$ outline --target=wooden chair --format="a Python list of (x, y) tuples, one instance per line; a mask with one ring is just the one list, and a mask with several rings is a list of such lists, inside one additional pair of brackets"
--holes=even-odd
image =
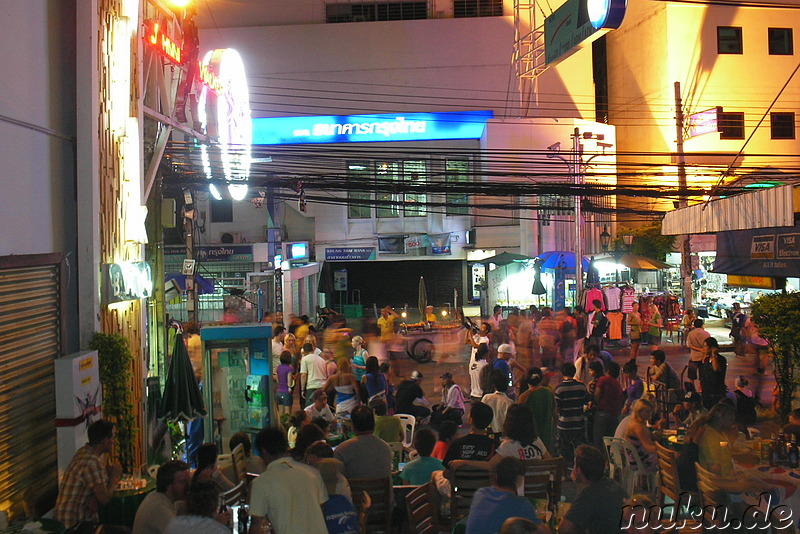
[(233, 482), (237, 483), (247, 481), (247, 462), (243, 445), (239, 444), (231, 451), (231, 459), (233, 467), (234, 478)]
[(728, 520), (735, 517), (727, 491), (719, 489), (726, 486), (736, 485), (737, 479), (732, 477), (722, 477), (713, 473), (702, 467), (699, 463), (695, 463), (698, 480), (698, 490), (699, 488), (703, 509), (703, 525), (708, 525), (721, 523), (725, 518), (723, 518), (720, 508), (728, 510), (727, 515)]
[(408, 414), (396, 414), (394, 415), (400, 419), (404, 432), (404, 436), (402, 442), (404, 447), (409, 448), (413, 445), (413, 437), (415, 429), (416, 424), (416, 420), (415, 416)]
[(621, 445), (627, 466), (623, 474), (625, 481), (624, 486), (629, 496), (633, 495), (636, 489), (640, 488), (651, 494), (656, 491), (656, 485), (657, 471), (651, 471), (646, 468), (633, 444), (627, 440), (622, 438), (614, 438)]
[(524, 461), (525, 469), (524, 496), (529, 499), (533, 498), (546, 499), (551, 496), (555, 497), (557, 502), (560, 501), (564, 471), (564, 461), (562, 457), (548, 459), (528, 460)]
[(362, 492), (367, 494), (372, 503), (366, 513), (366, 528), (370, 533), (380, 531), (390, 534), (392, 530), (392, 514), (393, 510), (392, 485), (391, 476), (369, 479), (348, 479), (356, 508), (364, 503), (358, 501), (363, 499)]
[[(408, 492), (405, 498), (409, 522), (410, 534), (434, 534), (444, 531), (436, 524), (435, 520), (434, 505), (431, 498), (431, 492), (436, 490), (430, 482), (423, 485), (419, 486)], [(449, 529), (443, 530), (449, 533)]]
[(467, 466), (463, 466), (459, 468), (451, 470), (452, 475), (451, 480), (451, 528), (463, 517), (467, 516), (475, 493), (479, 488), (486, 487), (491, 485), (490, 476), (490, 471)]
[[(659, 468), (659, 504), (662, 511), (668, 506), (675, 506), (672, 516), (677, 517), (685, 516), (679, 508), (679, 504), (689, 504), (689, 503), (700, 506), (701, 500), (700, 494), (696, 492), (690, 492), (681, 487), (677, 466), (679, 453), (664, 446), (656, 442)], [(672, 499), (674, 505), (669, 505), (666, 502), (666, 498)]]

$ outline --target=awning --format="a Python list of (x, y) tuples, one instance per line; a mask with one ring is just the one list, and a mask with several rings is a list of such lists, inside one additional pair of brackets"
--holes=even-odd
[(662, 235), (674, 235), (708, 233), (756, 228), (784, 227), (794, 225), (793, 185), (785, 185), (712, 201), (707, 204), (702, 203), (668, 212), (665, 216), (662, 225)]

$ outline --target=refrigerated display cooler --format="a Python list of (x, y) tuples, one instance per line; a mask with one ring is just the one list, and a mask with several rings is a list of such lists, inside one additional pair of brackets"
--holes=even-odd
[(270, 354), (272, 331), (271, 325), (264, 324), (242, 325), (204, 326), (200, 332), (204, 371), (203, 395), (208, 411), (204, 425), (206, 442), (217, 443), (218, 450), (227, 452), (229, 438), (237, 432), (244, 431), (251, 435), (251, 439), (263, 428), (275, 423), (275, 411), (271, 381)]

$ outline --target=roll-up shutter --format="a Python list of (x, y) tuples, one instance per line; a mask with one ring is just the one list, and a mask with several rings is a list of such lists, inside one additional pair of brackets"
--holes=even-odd
[(58, 258), (51, 255), (0, 258), (0, 508), (11, 511), (14, 516), (22, 511), (23, 500), (29, 487), (36, 496), (57, 486), (57, 452), (55, 418), (54, 360), (61, 355), (61, 291), (59, 263), (40, 265), (44, 261), (52, 261)]

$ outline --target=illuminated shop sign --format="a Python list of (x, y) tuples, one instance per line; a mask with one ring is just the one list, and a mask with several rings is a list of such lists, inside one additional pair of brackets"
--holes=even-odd
[(153, 284), (151, 266), (146, 262), (120, 262), (122, 263), (103, 264), (102, 269), (102, 303), (106, 305), (125, 301), (152, 297)]
[(544, 23), (545, 43), (545, 63), (550, 66), (566, 58), (583, 46), (598, 38), (608, 31), (619, 28), (624, 18), (628, 0), (567, 0), (558, 9), (545, 19)]
[(253, 144), (270, 145), (396, 141), (414, 141), (468, 139), (479, 139), (483, 134), (487, 120), (493, 118), (493, 111), (466, 111), (460, 112), (384, 114), (337, 116), (263, 118), (253, 119)]
[(167, 35), (160, 22), (154, 21), (145, 22), (145, 42), (150, 46), (158, 51), (165, 57), (172, 62), (178, 65), (182, 64), (182, 48), (181, 44), (177, 43), (175, 39)]

